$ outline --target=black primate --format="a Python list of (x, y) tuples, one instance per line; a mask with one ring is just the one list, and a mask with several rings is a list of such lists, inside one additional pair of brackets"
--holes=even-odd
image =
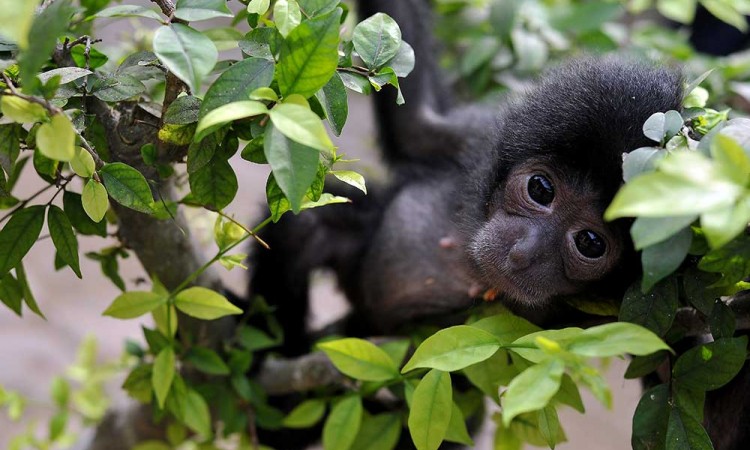
[[(627, 234), (628, 222), (604, 223), (601, 215), (622, 183), (622, 154), (648, 144), (641, 126), (652, 113), (681, 108), (683, 81), (678, 71), (618, 56), (579, 58), (551, 70), (525, 95), (505, 100), (498, 108), (457, 105), (439, 74), (427, 7), (424, 0), (359, 1), (361, 17), (384, 11), (400, 23), (404, 39), (415, 48), (417, 64), (413, 73), (401, 83), (407, 104), (397, 107), (394, 93), (382, 92), (375, 97), (381, 147), (392, 178), (387, 185), (371, 187), (367, 196), (347, 187), (334, 186), (338, 194), (350, 196), (352, 204), (330, 206), (287, 216), (261, 233), (272, 250), (255, 249), (250, 292), (264, 296), (276, 308), (286, 334), (282, 354), (295, 355), (307, 352), (312, 341), (305, 328), (308, 305), (308, 275), (315, 268), (332, 268), (353, 309), (335, 330), (355, 337), (397, 333), (422, 321), (441, 324), (455, 323), (484, 296), (496, 296), (514, 311), (542, 325), (559, 325), (561, 317), (569, 318), (564, 296), (578, 293), (620, 296), (640, 270)], [(718, 450), (747, 449), (750, 442), (750, 402), (744, 401), (750, 381), (748, 366), (729, 385), (707, 394), (705, 425)]]
[(496, 295), (517, 312), (541, 323), (558, 316), (561, 296), (603, 289), (610, 293), (631, 282), (632, 267), (625, 223), (605, 223), (601, 216), (622, 182), (622, 154), (649, 143), (642, 133), (642, 123), (655, 112), (680, 108), (683, 81), (677, 71), (623, 58), (580, 58), (550, 71), (531, 91), (496, 108), (455, 106), (437, 71), (435, 45), (430, 32), (429, 12), (424, 0), (360, 1), (362, 18), (382, 10), (399, 21), (404, 39), (414, 47), (418, 64), (402, 85), (407, 104), (397, 107), (392, 95), (381, 93), (375, 97), (383, 153), (392, 177), (389, 185), (373, 187), (367, 196), (339, 187), (354, 203), (330, 206), (284, 217), (261, 234), (272, 250), (255, 249), (251, 290), (275, 306), (286, 331), (283, 353), (294, 355), (308, 351), (310, 343), (305, 330), (308, 301), (308, 277), (313, 268), (332, 268), (354, 309), (342, 325), (345, 333), (357, 336), (392, 333), (419, 320), (433, 320), (466, 311), (484, 295)]

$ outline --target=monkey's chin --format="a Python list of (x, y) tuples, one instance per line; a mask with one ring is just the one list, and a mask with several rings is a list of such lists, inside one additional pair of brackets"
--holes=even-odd
[(529, 286), (521, 280), (516, 280), (507, 276), (496, 277), (492, 279), (490, 284), (500, 295), (503, 302), (509, 305), (518, 305), (527, 308), (540, 308), (549, 303), (554, 294)]

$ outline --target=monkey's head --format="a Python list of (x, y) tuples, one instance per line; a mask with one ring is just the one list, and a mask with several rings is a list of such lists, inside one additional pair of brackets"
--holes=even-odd
[(468, 242), (471, 260), (483, 283), (527, 307), (546, 305), (555, 296), (574, 294), (603, 286), (611, 291), (613, 284), (623, 285), (635, 270), (628, 262), (634, 260), (626, 222), (606, 223), (601, 216), (622, 183), (622, 154), (649, 144), (642, 132), (642, 125), (652, 113), (680, 108), (682, 96), (682, 78), (676, 71), (615, 58), (584, 58), (564, 65), (547, 74), (534, 89), (511, 105), (501, 118), (499, 135), (492, 161), (484, 161), (484, 180), (476, 185), (485, 201)]

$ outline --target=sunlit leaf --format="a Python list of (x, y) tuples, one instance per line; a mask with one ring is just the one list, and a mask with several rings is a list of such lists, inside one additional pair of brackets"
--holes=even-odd
[(168, 26), (160, 27), (154, 35), (153, 42), (154, 52), (169, 70), (186, 83), (193, 93), (198, 93), (203, 80), (212, 70), (218, 59), (218, 52), (212, 41), (200, 32), (185, 25), (173, 23)]

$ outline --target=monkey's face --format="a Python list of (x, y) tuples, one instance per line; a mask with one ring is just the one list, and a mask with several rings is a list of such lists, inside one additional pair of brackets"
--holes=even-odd
[(603, 221), (602, 216), (606, 199), (598, 198), (601, 192), (590, 178), (584, 176), (570, 177), (570, 171), (549, 162), (537, 161), (524, 163), (512, 170), (492, 195), (488, 207), (486, 220), (469, 242), (469, 253), (483, 283), (512, 299), (530, 306), (542, 305), (552, 297), (582, 291), (587, 285), (604, 277), (616, 266), (623, 252), (621, 232)]

